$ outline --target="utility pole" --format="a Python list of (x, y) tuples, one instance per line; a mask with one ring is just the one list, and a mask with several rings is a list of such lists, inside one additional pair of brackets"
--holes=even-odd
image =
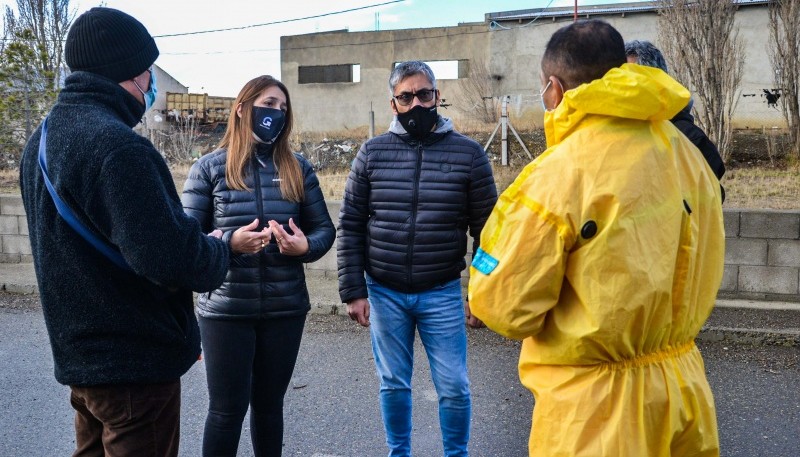
[(374, 137), (375, 131), (375, 124), (373, 106), (372, 102), (370, 102), (369, 119), (369, 127), (368, 138), (370, 139)]
[(532, 156), (508, 118), (507, 109), (508, 100), (511, 99), (509, 95), (501, 96), (501, 116), (496, 127), (490, 136), (484, 148), (487, 153), (494, 137), (498, 130), (502, 128), (501, 137), (501, 164), (504, 166), (508, 166), (508, 136), (507, 131), (509, 127), (530, 160)]

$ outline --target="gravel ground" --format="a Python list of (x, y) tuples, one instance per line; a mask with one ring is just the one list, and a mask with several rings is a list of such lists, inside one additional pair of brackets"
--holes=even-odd
[[(706, 327), (742, 328), (776, 330), (793, 330), (800, 331), (800, 311), (788, 310), (772, 310), (737, 308), (727, 308), (717, 307), (713, 311), (709, 319), (706, 323)], [(17, 294), (0, 291), (0, 308), (24, 310), (40, 309), (39, 297), (35, 294)], [(315, 290), (314, 296), (322, 294)], [(338, 313), (342, 314), (344, 310), (340, 309)], [(320, 320), (324, 322), (325, 318)], [(323, 306), (319, 304), (315, 306)]]
[[(314, 457), (353, 457), (386, 455), (377, 397), (377, 382), (370, 350), (369, 331), (342, 315), (309, 314), (300, 356), (286, 399), (286, 442), (283, 455)], [(698, 339), (716, 403), (722, 453), (726, 457), (776, 456), (787, 457), (800, 455), (800, 389), (800, 347), (771, 344), (741, 344), (737, 341), (702, 339)], [(0, 359), (6, 368), (0, 378), (0, 389), (13, 393), (0, 399), (0, 410), (11, 412), (0, 416), (0, 455), (68, 455), (73, 450), (72, 415), (64, 388), (53, 380), (51, 355), (37, 296), (0, 293)], [(520, 385), (516, 369), (520, 343), (502, 338), (489, 330), (468, 330), (470, 372), (473, 383), (473, 422), (471, 456), (512, 457), (523, 456), (530, 425), (531, 394)], [(416, 351), (414, 442), (416, 455), (441, 455), (435, 393), (422, 349)], [(204, 365), (198, 362), (183, 378), (181, 456), (199, 456), (207, 401)], [(750, 310), (721, 310), (716, 310), (709, 323), (722, 326), (797, 324), (796, 315)], [(248, 424), (245, 420), (240, 447), (240, 456), (252, 456)]]
[(0, 291), (0, 308), (8, 310), (18, 310), (22, 311), (33, 310), (37, 310), (41, 308), (38, 295), (34, 294), (17, 294)]
[(708, 326), (735, 328), (745, 328), (779, 330), (796, 330), (800, 331), (800, 311), (788, 310), (771, 310), (736, 308), (726, 308), (716, 307), (706, 324)]

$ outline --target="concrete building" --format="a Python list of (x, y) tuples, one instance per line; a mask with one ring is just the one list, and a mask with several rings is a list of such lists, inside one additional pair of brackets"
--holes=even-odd
[[(509, 114), (515, 125), (527, 129), (541, 126), (542, 110), (538, 101), (540, 60), (548, 40), (554, 31), (573, 21), (573, 8), (547, 8), (519, 11), (487, 13), (484, 22), (449, 27), (363, 32), (336, 31), (281, 37), (281, 78), (291, 92), (298, 128), (309, 133), (363, 129), (369, 124), (370, 111), (374, 111), (376, 132), (384, 131), (391, 119), (387, 81), (395, 62), (415, 59), (432, 63), (445, 106), (440, 112), (453, 119), (460, 128), (495, 120), (484, 119), (483, 111), (497, 112), (500, 97), (509, 96)], [(736, 20), (740, 37), (746, 48), (746, 63), (733, 123), (735, 128), (754, 129), (786, 127), (781, 113), (764, 91), (773, 91), (772, 70), (767, 51), (769, 36), (767, 0), (734, 0), (738, 5)], [(626, 40), (648, 40), (659, 46), (657, 2), (648, 2), (579, 7), (579, 19), (594, 18), (605, 20), (618, 29)], [(476, 89), (475, 82), (481, 78), (488, 82), (482, 87)]]
[(182, 84), (160, 67), (154, 64), (153, 69), (155, 73), (158, 89), (155, 101), (152, 107), (146, 112), (142, 122), (138, 127), (146, 126), (150, 130), (167, 130), (171, 127), (167, 120), (166, 114), (167, 110), (166, 94), (169, 93), (188, 93), (188, 87)]

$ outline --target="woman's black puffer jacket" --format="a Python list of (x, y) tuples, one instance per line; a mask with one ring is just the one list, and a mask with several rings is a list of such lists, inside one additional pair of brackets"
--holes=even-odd
[(297, 154), (304, 178), (304, 201), (296, 203), (283, 199), (280, 191), (277, 171), (270, 150), (260, 149), (251, 161), (252, 168), (244, 181), (250, 190), (231, 190), (225, 180), (226, 150), (219, 149), (203, 157), (192, 166), (181, 197), (184, 210), (199, 221), (205, 233), (217, 229), (223, 230), (223, 239), (229, 243), (234, 231), (258, 218), (260, 231), (273, 218), (291, 233), (288, 222), (291, 217), (308, 239), (309, 251), (303, 256), (287, 256), (279, 252), (274, 236), (265, 249), (256, 254), (232, 254), (229, 271), (221, 287), (199, 297), (197, 309), (201, 317), (222, 319), (276, 317), (303, 315), (311, 308), (302, 264), (318, 260), (329, 250), (334, 242), (335, 232), (318, 180), (309, 162)]

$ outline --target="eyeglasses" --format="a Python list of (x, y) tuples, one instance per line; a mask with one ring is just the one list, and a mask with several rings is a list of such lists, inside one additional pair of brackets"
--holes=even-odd
[(430, 102), (434, 98), (436, 91), (435, 89), (423, 89), (414, 93), (404, 92), (392, 97), (402, 106), (406, 106), (410, 105), (413, 101), (415, 96), (420, 102), (425, 103)]

